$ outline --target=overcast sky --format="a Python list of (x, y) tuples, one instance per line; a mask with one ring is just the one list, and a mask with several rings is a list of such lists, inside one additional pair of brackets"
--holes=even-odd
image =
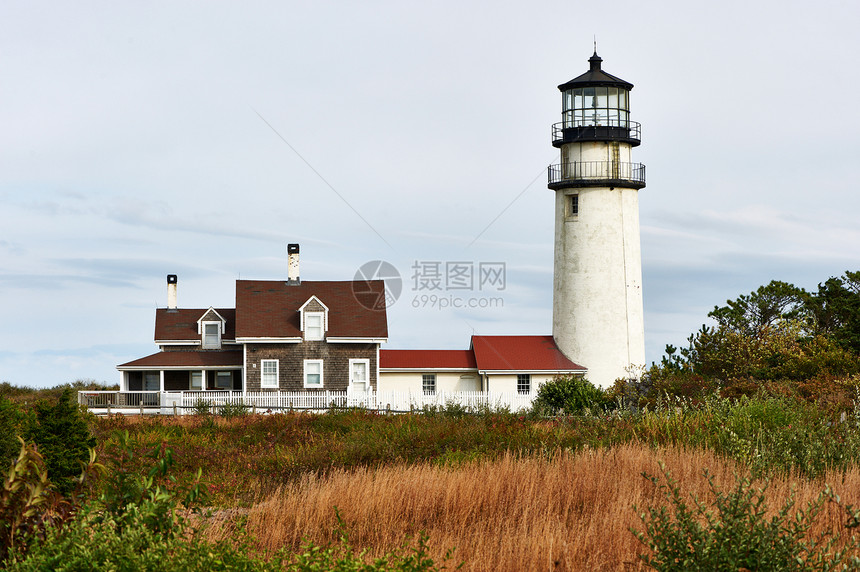
[[(2, 2), (0, 17), (0, 380), (22, 385), (49, 386), (84, 378), (115, 383), (117, 364), (153, 353), (154, 309), (166, 304), (166, 274), (178, 274), (180, 307), (233, 307), (235, 279), (284, 279), (287, 242), (300, 242), (302, 280), (348, 280), (366, 261), (387, 260), (403, 275), (403, 293), (389, 311), (389, 348), (467, 348), (470, 334), (550, 334), (551, 324), (553, 193), (546, 188), (545, 167), (557, 159), (549, 126), (561, 119), (558, 85), (586, 71), (596, 35), (604, 70), (633, 83), (631, 119), (642, 123), (642, 142), (633, 159), (647, 165), (647, 185), (640, 193), (647, 358), (658, 361), (666, 343), (680, 344), (705, 321), (710, 308), (777, 278), (811, 289), (829, 277), (860, 268), (858, 206), (860, 4), (845, 1), (603, 2), (396, 2)], [(436, 292), (496, 307), (465, 310), (426, 308), (413, 279), (415, 262), (424, 263), (506, 263), (506, 289)]]

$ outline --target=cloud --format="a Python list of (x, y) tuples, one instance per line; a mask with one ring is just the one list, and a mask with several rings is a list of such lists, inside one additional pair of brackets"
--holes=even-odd
[(28, 291), (47, 290), (61, 290), (70, 289), (83, 284), (96, 285), (107, 287), (125, 289), (134, 289), (138, 287), (135, 281), (116, 276), (111, 277), (61, 274), (15, 274), (5, 273), (0, 275), (0, 286), (4, 289), (23, 289)]

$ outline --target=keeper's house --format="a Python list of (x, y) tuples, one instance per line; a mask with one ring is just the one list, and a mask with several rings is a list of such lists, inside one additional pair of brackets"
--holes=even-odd
[(236, 308), (181, 309), (177, 307), (177, 276), (168, 275), (168, 307), (156, 309), (155, 340), (160, 352), (117, 366), (121, 376), (121, 391), (207, 391), (218, 390), (259, 391), (272, 390), (293, 391), (348, 390), (354, 392), (364, 392), (378, 385), (380, 344), (388, 338), (383, 281), (301, 281), (295, 276), (286, 281), (236, 280)]

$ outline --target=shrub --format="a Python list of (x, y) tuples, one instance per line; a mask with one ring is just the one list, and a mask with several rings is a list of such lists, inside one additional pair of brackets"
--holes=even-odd
[(73, 391), (67, 387), (61, 394), (58, 402), (53, 405), (43, 401), (35, 405), (35, 418), (27, 432), (27, 440), (34, 442), (45, 461), (49, 478), (61, 493), (68, 494), (75, 485), (75, 478), (81, 474), (83, 464), (90, 458), (90, 449), (95, 448), (96, 442), (90, 431), (77, 403), (73, 399)]
[[(829, 498), (839, 502), (838, 497), (826, 490), (804, 509), (795, 510), (793, 495), (768, 521), (764, 487), (754, 488), (748, 478), (740, 478), (735, 488), (727, 493), (717, 488), (710, 475), (704, 471), (714, 498), (712, 509), (693, 496), (693, 506), (688, 505), (676, 483), (663, 468), (663, 474), (668, 484), (660, 484), (659, 478), (642, 473), (659, 488), (671, 506), (671, 511), (665, 506), (650, 509), (639, 516), (645, 526), (645, 531), (631, 531), (653, 553), (639, 556), (647, 564), (659, 571), (724, 570), (798, 570), (842, 570), (844, 565), (857, 569), (860, 560), (847, 552), (858, 549), (856, 541), (852, 538), (845, 549), (833, 551), (834, 546), (841, 537), (829, 530), (816, 538), (809, 538), (809, 530), (820, 514), (825, 501)], [(843, 507), (850, 516), (853, 507)]]
[(343, 572), (433, 572), (445, 569), (436, 565), (427, 553), (426, 536), (420, 536), (415, 547), (405, 546), (368, 562), (364, 551), (356, 552), (343, 536), (339, 544), (323, 546), (307, 543), (298, 554), (292, 556), (287, 564), (285, 552), (278, 552), (268, 561), (247, 556), (253, 551), (246, 538), (235, 538), (230, 541), (208, 542), (196, 534), (170, 537), (164, 537), (150, 528), (136, 516), (130, 524), (121, 527), (111, 520), (95, 522), (86, 517), (77, 520), (64, 530), (51, 529), (45, 540), (34, 546), (26, 557), (10, 563), (7, 570), (18, 572), (101, 570), (167, 572), (227, 571), (234, 572), (262, 572), (286, 570), (292, 572), (336, 571)]
[[(15, 551), (20, 555), (26, 552), (28, 542), (43, 535), (49, 526), (57, 527), (74, 515), (77, 506), (56, 492), (49, 480), (43, 459), (32, 444), (28, 444), (19, 438), (20, 453), (8, 472), (3, 474), (2, 488), (0, 488), (0, 564), (4, 561), (9, 553)], [(84, 482), (85, 471), (78, 480), (79, 484)], [(95, 457), (91, 455), (89, 469), (93, 463)]]
[(106, 570), (129, 572), (138, 570), (171, 572), (222, 571), (263, 572), (283, 569), (279, 557), (267, 562), (247, 556), (247, 543), (241, 541), (209, 543), (190, 533), (186, 535), (164, 536), (150, 527), (136, 505), (131, 505), (122, 525), (113, 519), (93, 520), (93, 512), (83, 515), (65, 528), (51, 528), (44, 539), (34, 544), (27, 555), (8, 564), (8, 570), (19, 572)]
[(218, 411), (220, 415), (226, 418), (231, 418), (243, 416), (249, 414), (251, 408), (249, 405), (242, 403), (226, 403), (220, 407)]
[(571, 415), (579, 414), (596, 407), (603, 407), (608, 401), (605, 393), (582, 377), (570, 376), (558, 376), (540, 386), (532, 407), (535, 414), (542, 415), (566, 414)]
[(171, 537), (182, 531), (185, 521), (176, 514), (179, 507), (194, 510), (207, 499), (207, 488), (200, 482), (202, 470), (198, 469), (193, 478), (180, 481), (171, 473), (174, 464), (172, 449), (159, 445), (145, 455), (153, 461), (144, 476), (127, 471), (127, 467), (133, 464), (135, 455), (128, 431), (115, 434), (118, 450), (108, 461), (101, 494), (94, 505), (99, 511), (92, 519), (97, 522), (109, 522), (121, 533), (125, 526), (145, 525), (153, 531), (166, 537)]
[[(203, 542), (188, 525), (188, 520), (176, 513), (179, 507), (192, 508), (205, 498), (205, 488), (199, 483), (200, 471), (193, 482), (180, 482), (171, 474), (172, 454), (170, 449), (157, 447), (147, 455), (153, 462), (145, 477), (126, 471), (133, 454), (129, 438), (126, 432), (117, 436), (120, 452), (108, 461), (102, 495), (78, 514), (76, 519), (64, 527), (49, 523), (43, 527), (43, 534), (26, 537), (29, 543), (11, 547), (8, 569), (21, 571), (52, 570), (270, 570), (280, 570), (277, 560), (270, 565), (244, 556), (245, 544), (240, 538), (236, 544)], [(22, 469), (39, 478), (30, 488), (30, 498), (34, 491), (50, 491), (51, 486), (44, 471), (39, 472), (37, 458)], [(34, 511), (18, 510), (25, 515)]]
[(211, 414), (211, 406), (210, 402), (202, 398), (198, 398), (194, 403), (191, 408), (194, 415), (203, 416)]
[(443, 416), (455, 418), (461, 418), (473, 413), (472, 408), (455, 400), (448, 400), (444, 405), (426, 404), (422, 407), (421, 411), (424, 415), (431, 416)]
[(9, 465), (15, 458), (21, 446), (18, 437), (21, 431), (21, 426), (25, 419), (25, 415), (16, 404), (4, 397), (0, 396), (0, 472), (5, 472)]
[[(335, 513), (338, 523), (335, 530), (339, 538), (339, 543), (320, 546), (310, 541), (303, 545), (299, 553), (293, 555), (286, 569), (291, 572), (308, 572), (325, 571), (348, 572), (436, 572), (446, 569), (446, 565), (438, 566), (428, 555), (428, 536), (424, 533), (420, 533), (413, 547), (408, 536), (398, 549), (386, 553), (368, 564), (367, 549), (357, 553), (350, 543), (344, 522), (335, 506)], [(453, 556), (453, 548), (445, 553), (444, 558), (446, 562)], [(455, 568), (461, 568), (463, 563)]]

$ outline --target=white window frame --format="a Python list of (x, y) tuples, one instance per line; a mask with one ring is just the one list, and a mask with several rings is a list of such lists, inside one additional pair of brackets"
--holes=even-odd
[[(279, 359), (261, 359), (260, 364), (260, 388), (279, 388)], [(270, 365), (274, 362), (274, 383), (266, 382), (266, 365)]]
[[(304, 388), (313, 389), (322, 389), (324, 386), (324, 360), (320, 359), (305, 359), (303, 363), (303, 384)], [(315, 373), (309, 372), (309, 365), (319, 365), (319, 384), (309, 383), (308, 378), (309, 374), (314, 375)]]
[[(233, 388), (232, 372), (228, 371), (215, 371), (215, 389), (221, 389), (232, 390)], [(228, 385), (222, 387), (219, 383), (219, 378), (223, 378), (226, 373), (228, 381)]]
[[(423, 373), (422, 376), (422, 392), (426, 395), (435, 395), (437, 390), (437, 377), (435, 373)], [(428, 384), (431, 387), (428, 390)]]
[[(316, 341), (323, 340), (325, 336), (325, 312), (304, 312), (304, 339), (308, 341)], [(310, 335), (311, 329), (309, 325), (311, 319), (319, 319), (319, 334)]]
[[(221, 342), (222, 326), (221, 322), (206, 321), (202, 323), (202, 338), (201, 343), (203, 349), (221, 349)], [(207, 343), (207, 335), (206, 331), (209, 326), (214, 326), (216, 330), (216, 340), (213, 342)]]
[[(532, 387), (532, 383), (531, 374), (517, 374), (517, 393), (520, 395), (527, 395), (531, 394)], [(522, 389), (525, 388), (525, 391)]]

